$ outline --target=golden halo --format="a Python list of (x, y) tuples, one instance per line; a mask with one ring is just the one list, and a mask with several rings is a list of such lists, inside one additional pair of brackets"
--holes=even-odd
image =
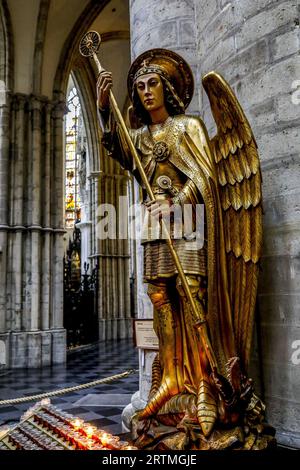
[(186, 109), (192, 98), (194, 90), (194, 81), (191, 69), (185, 60), (175, 52), (165, 49), (158, 48), (149, 50), (143, 53), (135, 59), (130, 68), (127, 81), (129, 96), (132, 97), (132, 95), (134, 80), (137, 74), (149, 73), (151, 71), (156, 71), (154, 66), (157, 66), (157, 73), (164, 75), (171, 83), (174, 87), (177, 94), (180, 97)]

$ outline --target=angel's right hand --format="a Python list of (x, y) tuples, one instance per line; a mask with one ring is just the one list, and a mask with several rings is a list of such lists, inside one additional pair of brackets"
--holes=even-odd
[(105, 70), (104, 70), (100, 72), (97, 82), (97, 107), (103, 110), (109, 107), (109, 95), (113, 84), (112, 79), (112, 73)]

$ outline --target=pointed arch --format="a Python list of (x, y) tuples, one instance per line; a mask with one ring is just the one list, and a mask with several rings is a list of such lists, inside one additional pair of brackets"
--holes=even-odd
[[(96, 108), (96, 79), (97, 73), (92, 61), (82, 57), (79, 53), (79, 43), (82, 37), (91, 26), (108, 3), (108, 0), (100, 0), (97, 2), (91, 1), (80, 16), (64, 44), (55, 76), (53, 87), (53, 101), (57, 103), (65, 103), (68, 81), (71, 72), (80, 99), (82, 112), (86, 130), (89, 162), (89, 173), (87, 177), (89, 189), (89, 220), (81, 222), (82, 236), (89, 240), (88, 262), (92, 268), (98, 265), (99, 269), (99, 336), (101, 340), (131, 336), (131, 317), (132, 313), (130, 291), (130, 248), (128, 240), (99, 240), (97, 233), (98, 214), (97, 209), (99, 203), (109, 203), (118, 208), (119, 196), (127, 196), (129, 181), (128, 175), (111, 159), (105, 158), (102, 148)], [(102, 41), (121, 40), (129, 41), (129, 31), (107, 31), (102, 35)], [(111, 281), (113, 283), (115, 290), (119, 289), (119, 296), (112, 298), (111, 294), (112, 290)], [(61, 155), (58, 161), (63, 162)], [(59, 204), (58, 198), (55, 205)], [(114, 246), (112, 255), (112, 244)]]
[[(10, 15), (6, 0), (2, 0), (0, 4), (0, 71), (0, 81), (5, 84), (5, 91), (12, 91), (14, 82), (14, 52), (13, 35)], [(4, 91), (3, 89), (0, 91)]]
[(90, 170), (93, 172), (100, 171), (100, 160), (99, 156), (101, 152), (99, 129), (97, 118), (95, 102), (96, 101), (95, 90), (95, 75), (90, 62), (83, 59), (77, 62), (72, 71), (73, 78), (79, 95), (82, 108), (83, 117), (86, 124), (87, 139), (87, 143), (89, 151), (90, 163)]
[(10, 94), (13, 90), (14, 82), (14, 53), (13, 36), (10, 15), (6, 0), (0, 1), (0, 243), (2, 253), (0, 257), (0, 332), (6, 331), (7, 284), (6, 283), (7, 259), (8, 233), (8, 206), (9, 178), (10, 160), (9, 156), (10, 148)]
[(73, 66), (75, 60), (78, 60), (79, 56), (79, 52), (78, 52), (80, 40), (89, 27), (107, 4), (108, 4), (110, 0), (99, 0), (96, 2), (91, 0), (77, 20), (68, 37), (65, 43), (61, 53), (59, 62), (54, 81), (53, 95), (53, 99), (59, 101), (64, 100), (64, 96), (66, 89), (69, 75)]
[(64, 102), (69, 78), (72, 71), (74, 79), (81, 101), (84, 120), (88, 125), (86, 126), (87, 132), (87, 142), (89, 150), (90, 166), (91, 172), (99, 171), (100, 160), (99, 131), (97, 124), (97, 119), (95, 105), (95, 73), (90, 62), (79, 55), (79, 44), (82, 37), (86, 31), (110, 0), (98, 0), (97, 2), (91, 0), (79, 17), (66, 40), (62, 50), (54, 81), (53, 92), (53, 100), (56, 102)]

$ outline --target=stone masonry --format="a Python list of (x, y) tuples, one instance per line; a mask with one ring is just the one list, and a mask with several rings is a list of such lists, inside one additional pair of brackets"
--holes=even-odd
[(38, 367), (64, 362), (66, 355), (66, 340), (63, 325), (63, 247), (62, 238), (64, 233), (62, 204), (63, 196), (63, 179), (60, 171), (62, 154), (62, 124), (65, 107), (63, 103), (50, 101), (43, 97), (18, 93), (13, 93), (13, 41), (7, 5), (4, 0), (0, 6), (0, 186), (0, 367)]
[[(300, 85), (299, 39), (299, 1), (248, 0), (230, 1), (195, 1), (199, 77), (211, 70), (219, 71), (232, 86), (251, 124), (258, 144), (263, 176), (264, 218), (264, 248), (259, 293), (259, 311), (260, 335), (261, 387), (267, 407), (267, 419), (276, 427), (279, 442), (298, 447), (300, 443), (299, 411), (300, 381), (300, 365), (295, 356), (295, 349), (300, 343), (299, 301), (300, 245), (300, 214), (299, 210), (300, 198), (299, 182), (300, 172), (299, 158), (300, 138), (300, 101), (297, 89)], [(199, 108), (213, 136), (213, 126), (207, 97), (202, 89)]]
[[(201, 86), (201, 77), (208, 71), (215, 70), (221, 73), (233, 88), (252, 126), (258, 144), (263, 176), (264, 212), (264, 252), (259, 293), (259, 313), (257, 321), (260, 327), (256, 344), (253, 365), (255, 369), (260, 371), (260, 390), (266, 402), (269, 422), (276, 427), (279, 442), (300, 448), (300, 362), (299, 358), (300, 336), (299, 308), (300, 254), (300, 188), (299, 184), (300, 112), (299, 1), (286, 0), (161, 0), (157, 5), (143, 0), (130, 0), (132, 59), (145, 50), (155, 47), (169, 48), (179, 53), (191, 64), (196, 80), (196, 93), (189, 112), (201, 114), (212, 137), (215, 131), (207, 97)], [(149, 385), (152, 354), (146, 353), (141, 369), (140, 395), (134, 395), (133, 406), (139, 406), (145, 402)]]

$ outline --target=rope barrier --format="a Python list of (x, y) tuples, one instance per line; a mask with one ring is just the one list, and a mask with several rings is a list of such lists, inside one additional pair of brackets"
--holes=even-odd
[(128, 376), (136, 373), (139, 369), (131, 369), (122, 373), (111, 376), (103, 379), (99, 379), (94, 381), (79, 385), (40, 394), (12, 399), (2, 400), (0, 401), (0, 405), (8, 405), (30, 401), (36, 400), (40, 400), (44, 398), (51, 397), (68, 393), (79, 390), (114, 381)]

